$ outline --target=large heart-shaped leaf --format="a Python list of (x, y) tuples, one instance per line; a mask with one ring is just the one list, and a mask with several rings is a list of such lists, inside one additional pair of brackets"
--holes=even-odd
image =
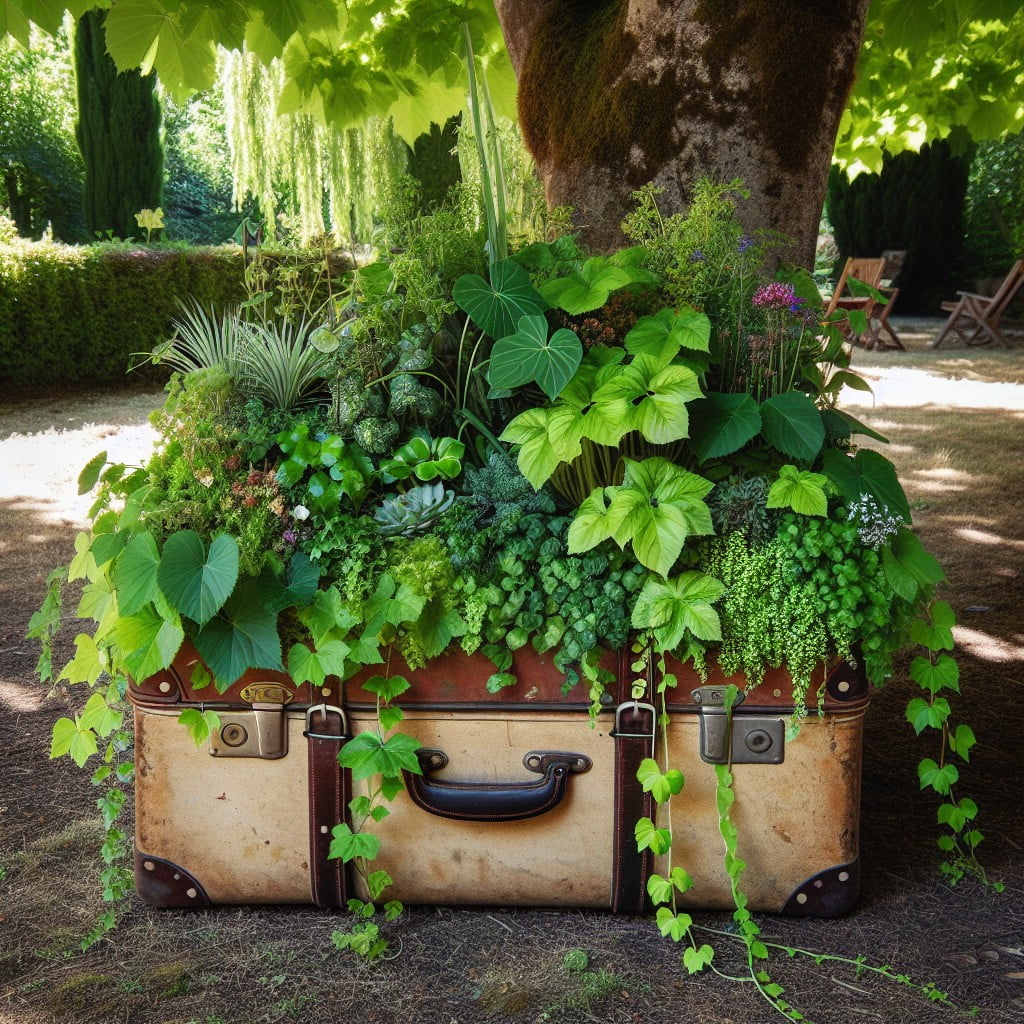
[(121, 650), (123, 662), (134, 679), (140, 682), (169, 666), (182, 643), (184, 635), (180, 622), (176, 615), (169, 619), (164, 618), (149, 606), (136, 615), (119, 617), (113, 633)]
[(737, 452), (762, 430), (762, 420), (756, 401), (746, 392), (737, 394), (709, 393), (703, 399), (694, 401), (689, 407), (691, 445), (701, 462)]
[(179, 531), (166, 540), (157, 573), (157, 582), (161, 591), (176, 610), (201, 625), (207, 622), (224, 604), (237, 582), (239, 555), (237, 543), (231, 536), (223, 534), (214, 538), (207, 553), (202, 540), (195, 531)]
[(687, 367), (679, 365), (662, 366), (654, 356), (640, 355), (630, 365), (623, 367), (597, 390), (593, 397), (595, 412), (612, 424), (617, 432), (616, 442), (629, 431), (638, 430), (650, 443), (665, 444), (688, 436), (689, 420), (686, 403), (702, 396), (696, 374)]
[(809, 462), (815, 458), (824, 443), (825, 431), (820, 413), (811, 398), (803, 392), (790, 391), (772, 397), (761, 403), (762, 433), (766, 441), (775, 448), (792, 458)]
[(498, 262), (490, 268), (490, 283), (478, 275), (463, 275), (454, 285), (452, 297), (478, 327), (491, 337), (497, 339), (515, 333), (517, 324), (522, 317), (542, 314), (547, 307), (547, 303), (533, 286), (526, 271), (511, 259)]
[(494, 388), (504, 389), (514, 388), (527, 383), (537, 383), (551, 400), (555, 399), (571, 379), (579, 366), (583, 355), (582, 345), (577, 335), (566, 327), (556, 330), (549, 339), (547, 319), (543, 315), (523, 316), (519, 321), (517, 333), (502, 338), (493, 345), (487, 379)]
[(277, 628), (277, 616), (263, 607), (260, 590), (255, 580), (246, 580), (236, 588), (220, 613), (209, 621), (193, 638), (196, 646), (205, 663), (213, 671), (217, 690), (222, 693), (249, 668), (261, 668), (283, 671), (280, 639)]
[(717, 579), (698, 572), (685, 572), (674, 579), (663, 581), (651, 578), (646, 581), (638, 597), (632, 613), (631, 624), (638, 629), (652, 628), (661, 649), (671, 650), (679, 646), (687, 630), (700, 640), (721, 641), (721, 626), (718, 614), (710, 604), (724, 594), (725, 586)]
[(767, 498), (766, 507), (770, 509), (775, 508), (791, 508), (801, 515), (827, 516), (827, 500), (824, 488), (828, 480), (825, 476), (805, 470), (800, 470), (790, 464), (780, 468), (779, 477), (772, 485)]
[(667, 364), (682, 348), (708, 353), (711, 326), (708, 316), (689, 307), (677, 312), (671, 309), (664, 309), (652, 316), (641, 317), (625, 337), (624, 342), (627, 351), (635, 355), (644, 354), (653, 356)]
[(261, 576), (259, 581), (262, 603), (267, 610), (275, 614), (289, 607), (303, 607), (309, 604), (317, 590), (321, 572), (320, 566), (312, 561), (303, 551), (297, 551), (289, 561), (284, 582), (268, 572)]
[(826, 474), (847, 501), (858, 501), (863, 494), (871, 495), (883, 506), (910, 522), (911, 518), (909, 505), (892, 463), (879, 453), (866, 449), (861, 449), (852, 457), (837, 449), (829, 449), (824, 453), (823, 467)]

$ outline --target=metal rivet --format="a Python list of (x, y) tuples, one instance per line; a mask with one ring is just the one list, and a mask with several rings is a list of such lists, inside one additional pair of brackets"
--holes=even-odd
[(321, 834), (327, 834), (329, 830), (327, 825), (321, 825), (320, 830)]
[(822, 879), (816, 879), (813, 884), (815, 888), (822, 888), (824, 883)]
[(173, 876), (173, 880), (177, 881), (181, 879), (181, 877), (180, 873), (175, 872)]
[(782, 692), (780, 689), (777, 688), (773, 690), (773, 696), (777, 698), (782, 696)]
[(143, 865), (146, 871), (154, 871), (156, 866), (154, 862), (150, 861), (145, 861)]
[(332, 695), (332, 691), (328, 688), (323, 688), (322, 691), (322, 695), (326, 697), (330, 696)]
[(166, 681), (162, 681), (159, 685), (158, 689), (163, 693), (169, 693), (172, 687), (170, 682)]
[(803, 893), (798, 893), (796, 897), (797, 902), (801, 904), (805, 904), (808, 900), (807, 894)]
[(849, 682), (845, 681), (837, 683), (837, 688), (841, 693), (845, 693), (849, 691), (851, 687)]
[(194, 888), (190, 888), (186, 891), (186, 895), (190, 898), (193, 899), (197, 897), (197, 890)]
[(841, 871), (837, 876), (839, 881), (844, 883), (848, 881), (850, 877), (849, 873), (845, 871)]

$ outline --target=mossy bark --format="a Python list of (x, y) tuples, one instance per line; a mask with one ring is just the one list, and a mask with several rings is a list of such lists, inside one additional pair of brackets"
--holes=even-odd
[(834, 141), (843, 108), (853, 81), (869, 0), (495, 0), (519, 83), (519, 116), (526, 142), (535, 158), (551, 205), (572, 205), (584, 239), (596, 248), (611, 249), (622, 242), (620, 224), (634, 190), (651, 180), (664, 188), (667, 211), (684, 210), (690, 185), (702, 175), (721, 182), (741, 176), (753, 194), (740, 215), (746, 227), (778, 230), (795, 240), (787, 255), (799, 263), (811, 265)]

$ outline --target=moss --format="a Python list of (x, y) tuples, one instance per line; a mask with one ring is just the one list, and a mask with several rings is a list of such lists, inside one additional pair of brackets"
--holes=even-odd
[[(728, 108), (741, 108), (766, 148), (772, 151), (783, 171), (800, 172), (805, 166), (811, 147), (819, 139), (824, 110), (841, 111), (854, 79), (852, 59), (845, 74), (836, 58), (836, 41), (849, 36), (851, 47), (857, 30), (859, 0), (703, 0), (695, 7), (695, 18), (707, 28), (708, 38), (701, 52), (711, 94)], [(746, 71), (750, 81), (739, 92), (726, 79), (728, 73), (738, 67)], [(781, 192), (781, 183), (775, 182), (775, 191)]]
[(594, 164), (616, 166), (631, 185), (643, 185), (672, 154), (678, 87), (674, 69), (668, 68), (659, 76), (639, 81), (625, 74), (637, 47), (637, 40), (624, 31), (627, 4), (622, 0), (574, 1), (561, 4), (541, 24), (527, 54), (519, 77), (519, 107), (526, 143), (539, 163), (554, 167)]

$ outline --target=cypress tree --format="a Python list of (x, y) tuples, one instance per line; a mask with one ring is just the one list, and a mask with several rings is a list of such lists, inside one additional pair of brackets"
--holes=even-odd
[(881, 174), (862, 174), (851, 181), (839, 170), (833, 167), (825, 203), (840, 254), (840, 268), (849, 256), (868, 257), (880, 256), (884, 250), (907, 250), (907, 258), (900, 276), (898, 312), (938, 315), (940, 302), (965, 285), (961, 279), (964, 249), (964, 210), (970, 155), (955, 155), (949, 143), (943, 139), (924, 146), (919, 153), (908, 151), (885, 157)]
[(87, 229), (91, 235), (111, 233), (118, 238), (140, 237), (135, 214), (145, 208), (154, 209), (160, 205), (163, 173), (163, 154), (160, 132), (161, 113), (153, 75), (143, 76), (134, 70), (120, 73), (106, 50), (104, 26), (106, 11), (92, 9), (77, 21), (75, 53), (79, 118), (75, 133), (85, 166), (83, 206)]

